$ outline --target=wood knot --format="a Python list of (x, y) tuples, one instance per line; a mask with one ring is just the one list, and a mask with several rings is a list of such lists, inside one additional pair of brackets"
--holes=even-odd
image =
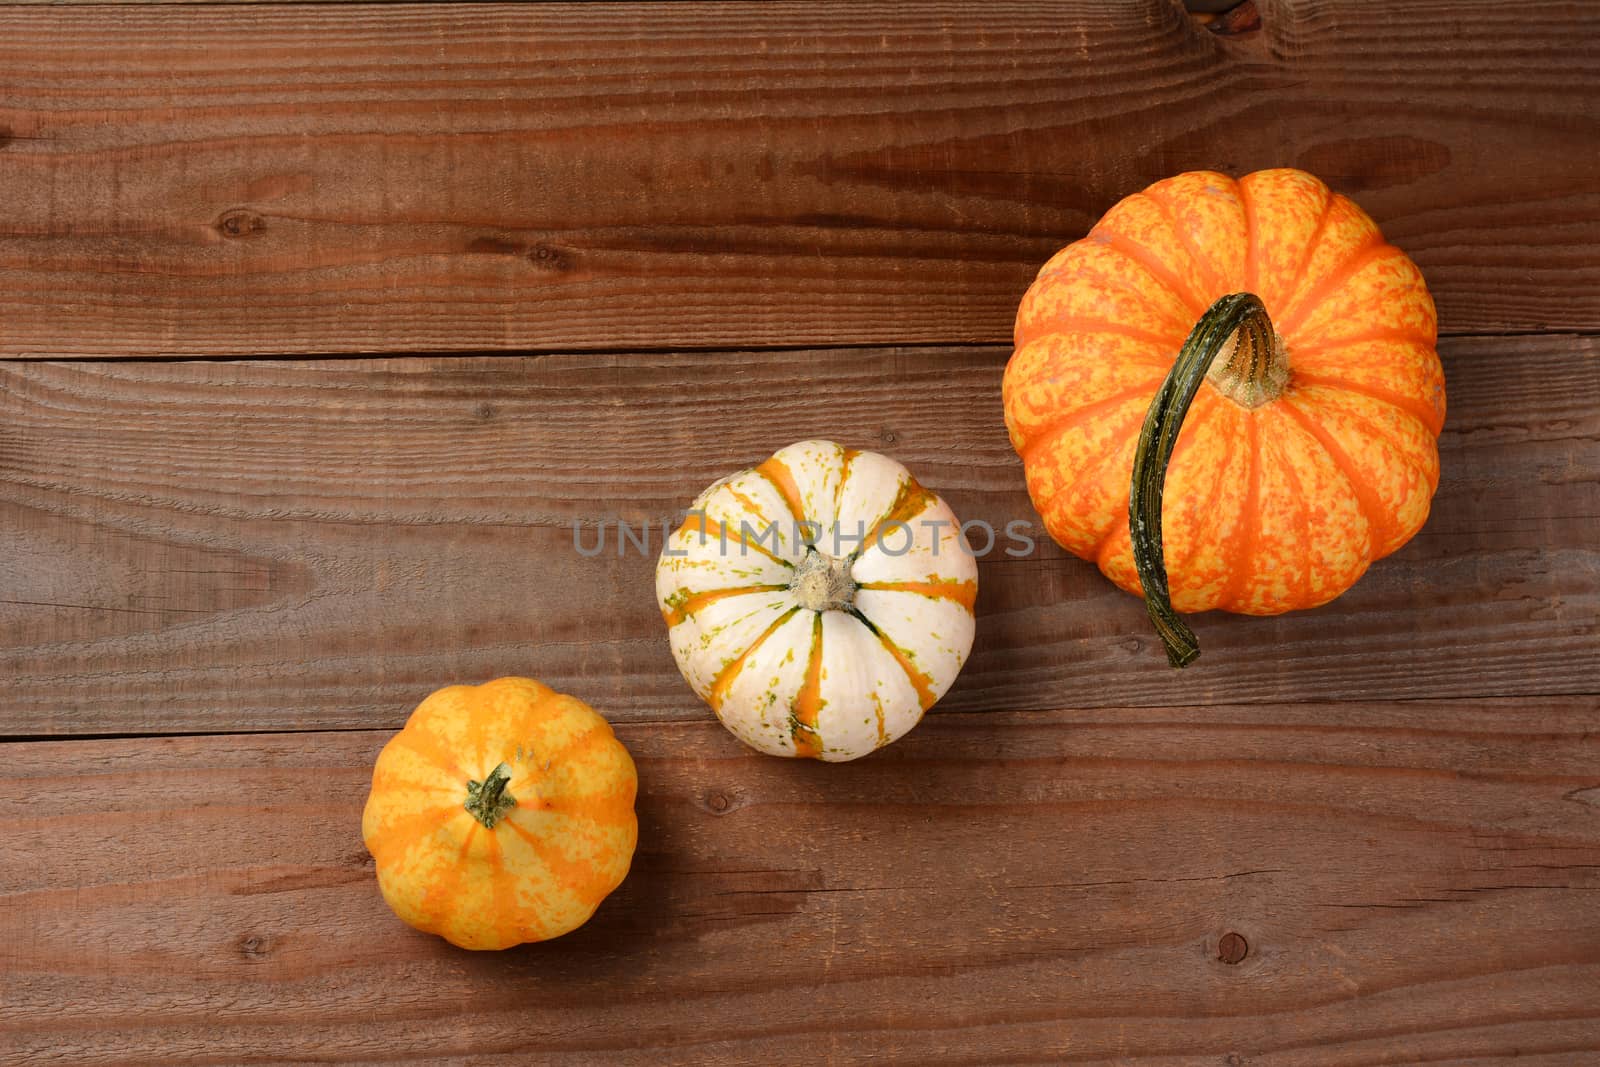
[(498, 412), (497, 408), (491, 403), (487, 401), (483, 401), (476, 405), (474, 409), (474, 414), (477, 419), (484, 421), (488, 421), (493, 419), (497, 416)]
[(1248, 954), (1249, 948), (1247, 941), (1243, 936), (1235, 932), (1229, 932), (1219, 940), (1217, 958), (1222, 962), (1229, 965), (1235, 965), (1243, 961)]
[(252, 935), (241, 936), (236, 943), (239, 954), (246, 959), (258, 959), (265, 958), (271, 952), (272, 942), (270, 938), (264, 935)]
[(1195, 21), (1217, 36), (1236, 36), (1255, 32), (1261, 29), (1261, 17), (1254, 0), (1183, 0), (1183, 6)]
[(1564, 794), (1564, 799), (1600, 808), (1600, 787), (1592, 787), (1588, 788), (1580, 788)]
[(714, 792), (707, 795), (704, 802), (707, 809), (718, 815), (725, 814), (734, 806), (726, 794), (719, 792)]
[(235, 209), (226, 212), (218, 218), (214, 228), (226, 238), (235, 239), (248, 238), (262, 233), (266, 226), (264, 218), (255, 212), (245, 209)]
[(879, 440), (887, 444), (893, 444), (897, 439), (897, 435), (893, 430), (888, 427), (882, 427), (879, 433)]

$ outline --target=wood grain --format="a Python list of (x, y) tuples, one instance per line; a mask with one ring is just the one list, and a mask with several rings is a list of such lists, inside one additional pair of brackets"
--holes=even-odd
[(1593, 921), (1600, 865), (1600, 701), (1560, 700), (1135, 709), (936, 716), (893, 747), (853, 765), (825, 766), (754, 756), (713, 723), (630, 724), (619, 731), (641, 768), (641, 845), (631, 876), (588, 925), (564, 939), (496, 954), (470, 954), (403, 927), (382, 904), (359, 835), (359, 815), (382, 732), (28, 743), (0, 749), (0, 1056), (7, 1064), (484, 1063), (670, 1064), (1039, 1063), (1351, 1067), (1507, 1058), (1576, 1067), (1600, 1057), (1600, 929)]
[[(828, 437), (897, 456), (971, 521), (1035, 520), (1001, 420), (1002, 348), (737, 354), (233, 363), (9, 363), (0, 368), (0, 673), (10, 679), (0, 711), (0, 736), (397, 726), (421, 697), (442, 684), (524, 673), (581, 695), (618, 719), (703, 718), (706, 712), (676, 673), (652, 594), (660, 531), (708, 483), (806, 436)], [(1327, 608), (1267, 620), (1211, 613), (1194, 619), (1205, 653), (1186, 673), (1168, 671), (1139, 604), (1046, 540), (1023, 559), (998, 549), (982, 560), (976, 652), (941, 708), (957, 710), (1595, 693), (1600, 660), (1600, 341), (1560, 336), (1447, 341), (1450, 406), (1435, 513), (1418, 538)], [(647, 555), (617, 540), (617, 522), (657, 524)], [(575, 550), (574, 523), (589, 550), (608, 523), (604, 553), (588, 559)]]
[(1181, 169), (1303, 165), (1359, 199), (1428, 274), (1446, 333), (1600, 329), (1600, 195), (1592, 176), (1600, 131), (1600, 19), (1588, 4), (1263, 0), (1261, 33), (1220, 40), (1169, 0), (1064, 3), (754, 4), (309, 5), (0, 9), (0, 353), (28, 357), (608, 349), (1005, 342), (1018, 299), (1039, 265), (1120, 197)]

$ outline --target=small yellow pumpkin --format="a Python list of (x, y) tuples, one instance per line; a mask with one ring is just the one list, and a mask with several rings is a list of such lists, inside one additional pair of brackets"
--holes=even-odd
[(657, 594), (675, 658), (685, 678), (737, 738), (767, 754), (840, 762), (866, 755), (909, 731), (952, 684), (972, 647), (978, 566), (948, 505), (892, 459), (825, 441), (804, 441), (713, 484), (692, 504), (688, 519), (666, 544), (657, 566)]
[(479, 686), (454, 686), (439, 690), (424, 700), (379, 755), (363, 817), (363, 838), (375, 861), (380, 890), (389, 905), (406, 923), (468, 949), (498, 949), (559, 936), (584, 923), (627, 874), (637, 839), (635, 766), (606, 720), (584, 703), (527, 678), (504, 678)]

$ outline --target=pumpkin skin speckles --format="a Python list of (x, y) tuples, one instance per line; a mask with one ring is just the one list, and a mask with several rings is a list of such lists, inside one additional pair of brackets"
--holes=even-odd
[(763, 463), (714, 483), (691, 505), (689, 517), (666, 544), (656, 572), (658, 603), (668, 627), (671, 648), (685, 678), (735, 736), (763, 753), (836, 762), (861, 757), (905, 734), (951, 685), (970, 651), (975, 629), (976, 561), (960, 541), (959, 523), (944, 501), (918, 484), (903, 466), (883, 456), (822, 441), (807, 441), (785, 448)]
[(1052, 537), (1132, 593), (1143, 594), (1128, 529), (1130, 474), (1143, 417), (1191, 329), (1214, 302), (1230, 293), (1255, 293), (1276, 330), (1288, 380), (1256, 406), (1248, 406), (1209, 379), (1201, 385), (1172, 452), (1160, 512), (1172, 606), (1183, 613), (1216, 609), (1265, 615), (1324, 604), (1350, 587), (1374, 560), (1393, 552), (1421, 529), (1439, 479), (1437, 441), (1445, 413), (1444, 377), (1436, 351), (1435, 308), (1418, 270), (1355, 205), (1303, 171), (1270, 169), (1235, 180), (1209, 171), (1178, 175), (1120, 202), (1083, 238), (1046, 263), (1018, 309), (1014, 352), (1004, 379), (1004, 406), (1012, 443), (1023, 458), (1029, 492)]
[(558, 936), (580, 926), (627, 874), (637, 839), (635, 767), (608, 723), (587, 705), (529, 679), (505, 678), (479, 686), (452, 686), (428, 696), (379, 754), (362, 823), (363, 839), (374, 858), (380, 890), (392, 909), (408, 924), (468, 949), (499, 949)]

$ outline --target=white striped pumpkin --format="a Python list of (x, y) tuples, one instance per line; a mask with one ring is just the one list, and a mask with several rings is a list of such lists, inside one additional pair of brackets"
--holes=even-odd
[(902, 465), (884, 456), (810, 440), (785, 448), (761, 464), (716, 482), (696, 499), (684, 524), (668, 539), (657, 567), (657, 599), (668, 626), (672, 651), (686, 680), (739, 739), (766, 754), (844, 762), (865, 755), (907, 733), (953, 682), (972, 647), (977, 563), (962, 541), (957, 520), (944, 500), (920, 486)]

